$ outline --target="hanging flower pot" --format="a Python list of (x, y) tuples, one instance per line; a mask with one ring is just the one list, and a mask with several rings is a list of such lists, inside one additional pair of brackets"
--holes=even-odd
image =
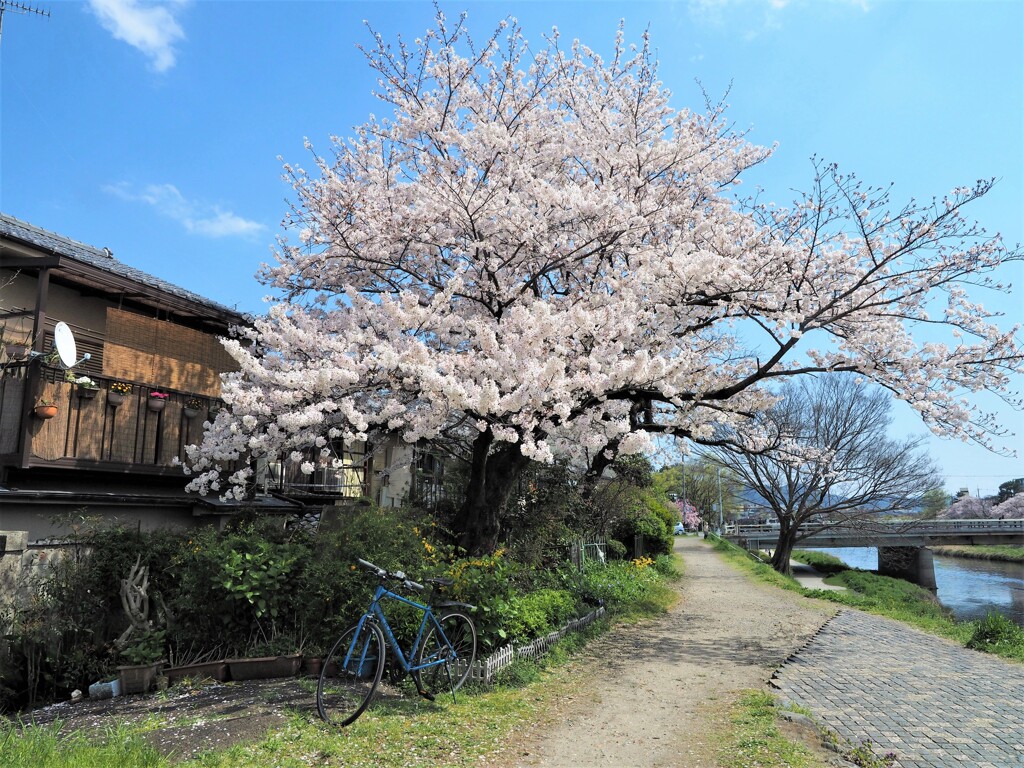
[(29, 347), (26, 345), (10, 343), (5, 345), (5, 351), (8, 358), (12, 360), (20, 360), (28, 355)]
[(95, 398), (99, 388), (93, 387), (87, 387), (79, 386), (77, 390), (78, 394), (81, 399), (91, 399)]
[(202, 406), (202, 402), (197, 398), (193, 397), (186, 400), (183, 410), (184, 417), (191, 420), (197, 416)]
[(125, 382), (115, 382), (110, 385), (107, 395), (107, 403), (111, 406), (115, 408), (124, 403), (127, 397), (132, 391), (132, 385)]
[(158, 391), (152, 391), (147, 401), (147, 405), (150, 411), (157, 412), (162, 411), (166, 406), (169, 395)]
[(57, 405), (53, 404), (41, 404), (36, 405), (34, 408), (34, 412), (37, 417), (44, 420), (48, 420), (56, 416), (58, 409)]

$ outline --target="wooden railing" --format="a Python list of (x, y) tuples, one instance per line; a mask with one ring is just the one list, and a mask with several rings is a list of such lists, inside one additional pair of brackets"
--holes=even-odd
[[(110, 389), (115, 380), (97, 375), (89, 375), (97, 387), (86, 388), (69, 381), (62, 369), (42, 365), (28, 376), (15, 369), (5, 369), (0, 394), (0, 409), (5, 415), (0, 427), (0, 452), (10, 462), (10, 455), (19, 454), (19, 463), (31, 466), (49, 464), (93, 466), (103, 464), (150, 470), (174, 467), (174, 458), (184, 456), (184, 447), (201, 439), (204, 421), (222, 404), (217, 399), (166, 388), (155, 383), (129, 381), (130, 391), (122, 397)], [(57, 415), (44, 419), (36, 414), (34, 407), (42, 399), (57, 405)], [(153, 391), (165, 394), (166, 398), (150, 396)]]

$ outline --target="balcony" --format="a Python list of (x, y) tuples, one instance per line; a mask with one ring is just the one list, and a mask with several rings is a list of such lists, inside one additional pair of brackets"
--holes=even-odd
[[(158, 474), (182, 472), (173, 463), (174, 458), (184, 456), (184, 447), (201, 439), (204, 421), (222, 404), (216, 399), (174, 390), (152, 382), (125, 381), (132, 389), (122, 398), (109, 389), (115, 380), (90, 373), (89, 377), (99, 386), (90, 391), (65, 380), (64, 370), (43, 364), (27, 363), (6, 364), (0, 379), (0, 466), (27, 468), (44, 466)], [(35, 413), (34, 406), (42, 398), (57, 405), (57, 413), (51, 418), (42, 418)], [(165, 392), (167, 399), (150, 397), (153, 391)]]

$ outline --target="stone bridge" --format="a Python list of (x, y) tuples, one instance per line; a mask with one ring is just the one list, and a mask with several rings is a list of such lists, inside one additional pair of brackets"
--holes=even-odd
[[(907, 580), (934, 591), (936, 587), (932, 554), (928, 547), (935, 545), (954, 545), (989, 544), (1024, 545), (1024, 519), (1008, 520), (984, 519), (960, 519), (952, 520), (896, 521), (891, 522), (863, 521), (826, 527), (814, 524), (811, 533), (797, 541), (798, 548), (878, 547), (879, 573)], [(772, 549), (777, 543), (779, 530), (777, 525), (727, 527), (726, 537), (749, 550)]]

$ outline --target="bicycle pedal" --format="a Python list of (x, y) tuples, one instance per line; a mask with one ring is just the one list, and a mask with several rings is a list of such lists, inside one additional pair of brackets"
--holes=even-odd
[(418, 693), (423, 697), (432, 702), (435, 701), (435, 696), (427, 690), (423, 689), (418, 689)]

